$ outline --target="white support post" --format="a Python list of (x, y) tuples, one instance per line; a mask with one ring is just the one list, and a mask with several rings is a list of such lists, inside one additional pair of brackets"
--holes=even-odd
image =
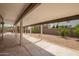
[(13, 27), (13, 34), (14, 32), (14, 25)]
[(20, 20), (20, 45), (22, 44), (21, 40), (22, 41), (23, 29), (23, 20)]
[(43, 25), (41, 23), (40, 28), (40, 32), (41, 30), (40, 34), (40, 38), (42, 38), (38, 41), (34, 43), (36, 43), (41, 41), (42, 39), (43, 29)]
[(43, 33), (43, 27), (41, 23), (41, 36)]
[(43, 25), (41, 23), (40, 27), (41, 25), (41, 41), (42, 39), (43, 29)]
[(15, 38), (17, 38), (17, 25), (15, 28)]
[(3, 41), (3, 37), (4, 29), (4, 24), (2, 22), (2, 39)]
[(27, 35), (27, 27), (25, 27), (26, 31), (25, 32)]
[(26, 30), (27, 28), (25, 26), (25, 33), (27, 33)]
[(24, 32), (26, 33), (26, 26)]
[(32, 32), (32, 27), (30, 27), (30, 35)]

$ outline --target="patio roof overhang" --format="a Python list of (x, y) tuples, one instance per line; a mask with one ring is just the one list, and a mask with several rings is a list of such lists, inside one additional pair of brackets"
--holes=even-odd
[(30, 26), (38, 25), (43, 24), (53, 23), (66, 21), (77, 20), (79, 19), (79, 14), (77, 15), (75, 15), (67, 17), (57, 19), (51, 20), (44, 22), (42, 22), (30, 25), (25, 26), (25, 27)]
[(3, 21), (4, 19), (5, 24), (14, 24), (16, 20), (22, 12), (23, 11), (25, 7), (27, 7), (30, 3), (25, 4), (27, 3), (0, 3), (0, 15), (3, 16)]
[[(25, 15), (21, 20), (23, 20), (23, 26), (29, 26), (34, 25), (47, 23), (58, 22), (72, 20), (79, 19), (79, 4), (77, 3), (50, 3), (52, 4), (47, 3), (43, 3), (41, 4), (30, 12), (30, 13)], [(19, 25), (19, 21), (17, 25), (18, 27)]]
[(56, 22), (65, 21), (79, 19), (79, 3), (49, 3), (51, 4), (47, 3), (40, 3), (42, 4), (38, 3), (20, 3), (16, 4), (18, 3), (12, 3), (14, 4), (10, 3), (11, 4), (6, 3), (2, 3), (1, 5), (0, 3), (0, 14), (3, 16), (5, 24), (7, 23), (10, 24), (17, 24), (15, 25), (19, 26), (20, 20), (23, 20), (23, 26), (27, 26), (40, 24), (49, 23)]
[(41, 4), (37, 3), (39, 4), (35, 3), (30, 3), (27, 8), (26, 6), (18, 18), (15, 22), (14, 25), (15, 25), (26, 15), (39, 5)]

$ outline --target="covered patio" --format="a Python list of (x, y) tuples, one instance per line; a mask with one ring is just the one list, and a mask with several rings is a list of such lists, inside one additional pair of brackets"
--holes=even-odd
[[(70, 40), (65, 40), (65, 38), (59, 36), (53, 35), (47, 35), (43, 33), (43, 24), (53, 23), (58, 22), (74, 20), (79, 19), (79, 4), (69, 4), (65, 3), (61, 4), (57, 3), (53, 4), (54, 3), (50, 4), (46, 3), (47, 4), (41, 3), (22, 3), (16, 4), (18, 3), (14, 4), (16, 3), (11, 4), (7, 4), (3, 3), (4, 4), (0, 4), (0, 9), (1, 7), (0, 12), (2, 22), (1, 20), (2, 27), (1, 25), (2, 32), (0, 33), (2, 34), (0, 42), (0, 55), (5, 56), (3, 55), (8, 56), (78, 56), (79, 54), (79, 42), (78, 42), (74, 40), (79, 40), (79, 38), (71, 38), (67, 37), (67, 39), (68, 39)], [(40, 33), (36, 34), (32, 33), (32, 26), (34, 26), (35, 25), (39, 25), (40, 27)], [(5, 24), (9, 24), (13, 26), (11, 26), (6, 28)], [(26, 32), (27, 28), (28, 26), (29, 28), (29, 33)]]

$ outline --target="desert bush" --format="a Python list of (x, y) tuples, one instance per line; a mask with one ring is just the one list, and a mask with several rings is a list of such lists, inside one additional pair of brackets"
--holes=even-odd
[(74, 33), (77, 35), (75, 36), (79, 36), (79, 24), (77, 24), (74, 28)]
[(60, 26), (59, 29), (59, 34), (64, 37), (68, 34), (69, 30), (70, 29), (63, 27), (65, 26)]
[(32, 26), (32, 33), (39, 33), (39, 29), (38, 28), (34, 26), (33, 28)]

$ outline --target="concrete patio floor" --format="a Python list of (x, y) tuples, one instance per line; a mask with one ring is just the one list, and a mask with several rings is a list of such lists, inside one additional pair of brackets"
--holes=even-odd
[[(63, 42), (67, 40), (60, 39), (61, 39), (55, 36), (53, 36), (53, 38), (51, 37), (51, 35), (44, 35), (45, 38), (42, 37), (42, 40), (40, 40), (41, 37), (40, 36), (39, 37), (36, 37), (36, 34), (32, 34), (30, 35), (30, 34), (23, 34), (23, 37), (21, 41), (22, 45), (20, 46), (20, 37), (18, 33), (16, 37), (16, 34), (13, 33), (4, 33), (4, 40), (3, 41), (0, 41), (0, 55), (3, 56), (5, 55), (5, 56), (53, 56), (56, 55), (56, 56), (79, 56), (79, 50), (73, 49), (66, 46), (64, 45), (67, 44), (67, 42), (69, 43), (70, 41), (69, 42), (67, 41), (67, 42)], [(52, 41), (52, 40), (57, 40), (57, 38), (58, 38), (58, 41), (56, 41), (60, 43), (60, 41), (62, 41), (63, 43), (62, 43), (63, 45), (59, 44), (54, 41)], [(48, 37), (50, 40), (49, 40), (47, 38)], [(73, 43), (72, 45), (75, 44)], [(50, 38), (48, 36), (50, 36)], [(50, 38), (52, 38), (51, 40)], [(61, 40), (59, 41), (59, 39)], [(63, 40), (63, 41), (62, 41)], [(72, 40), (73, 41), (73, 40)], [(78, 43), (78, 42), (77, 42)], [(71, 44), (71, 43), (70, 43)], [(75, 45), (74, 45), (75, 46)], [(78, 47), (78, 46), (77, 47)]]
[(24, 38), (23, 38), (21, 43), (22, 43), (21, 47), (19, 42), (20, 42), (19, 38), (20, 40), (19, 36), (20, 37), (18, 33), (17, 36), (13, 33), (5, 33), (4, 36), (4, 40), (2, 41), (0, 41), (0, 56), (54, 56), (54, 55), (45, 50), (38, 46), (32, 43)]

